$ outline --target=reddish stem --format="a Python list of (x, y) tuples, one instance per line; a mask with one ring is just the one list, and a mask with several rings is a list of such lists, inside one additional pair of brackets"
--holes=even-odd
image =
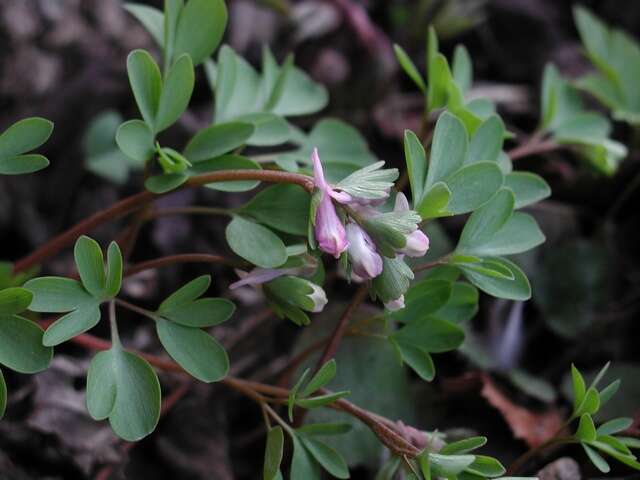
[(80, 236), (89, 232), (101, 224), (124, 216), (140, 208), (149, 202), (162, 196), (180, 189), (198, 187), (206, 184), (225, 181), (244, 180), (257, 180), (275, 183), (287, 183), (296, 184), (311, 192), (313, 188), (313, 179), (305, 175), (280, 171), (264, 170), (247, 170), (224, 170), (192, 177), (179, 188), (170, 192), (159, 194), (145, 191), (126, 198), (105, 209), (98, 212), (83, 220), (59, 235), (55, 237), (15, 263), (14, 268), (15, 273), (23, 271), (51, 257), (69, 245)]
[(124, 276), (131, 276), (146, 270), (152, 269), (184, 263), (215, 263), (238, 267), (245, 266), (243, 262), (234, 260), (218, 255), (194, 253), (179, 254), (161, 257), (139, 263), (132, 265), (125, 270)]

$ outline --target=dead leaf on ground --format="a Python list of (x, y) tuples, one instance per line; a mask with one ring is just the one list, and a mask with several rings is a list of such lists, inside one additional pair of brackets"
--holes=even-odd
[(499, 389), (488, 375), (482, 375), (482, 380), (483, 386), (480, 394), (494, 407), (499, 410), (505, 420), (513, 432), (515, 437), (524, 440), (530, 447), (534, 448), (543, 443), (556, 434), (561, 427), (564, 420), (559, 411), (555, 408), (550, 408), (541, 412), (534, 412), (514, 403)]

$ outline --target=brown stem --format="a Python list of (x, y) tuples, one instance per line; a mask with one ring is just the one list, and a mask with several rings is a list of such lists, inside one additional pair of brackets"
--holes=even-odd
[(442, 265), (446, 265), (451, 254), (442, 257), (434, 261), (412, 267), (413, 272), (418, 272), (430, 269)]
[(368, 291), (368, 287), (366, 284), (360, 286), (349, 305), (347, 307), (340, 318), (338, 323), (335, 328), (332, 335), (316, 365), (316, 371), (325, 363), (335, 356), (348, 325), (350, 319), (360, 305), (365, 299)]
[(526, 464), (535, 457), (539, 455), (544, 451), (564, 443), (569, 443), (573, 441), (571, 437), (559, 437), (556, 435), (538, 446), (527, 451), (519, 457), (513, 462), (509, 466), (505, 475), (510, 476), (521, 471)]
[[(397, 455), (407, 455), (413, 457), (419, 454), (419, 450), (401, 436), (395, 429), (395, 424), (390, 420), (368, 411), (344, 399), (340, 399), (328, 405), (329, 408), (347, 413), (357, 418), (369, 427), (385, 446)], [(264, 401), (263, 395), (285, 400), (289, 394), (288, 389), (242, 379), (231, 376), (228, 376), (219, 382), (258, 401)], [(152, 365), (164, 371), (186, 373), (177, 363), (157, 356), (141, 352), (131, 351), (145, 359)], [(81, 334), (70, 340), (79, 345), (92, 350), (106, 350), (111, 348), (111, 343), (88, 334)], [(46, 321), (40, 324), (47, 324), (52, 322)]]
[(526, 142), (521, 145), (510, 150), (507, 153), (512, 161), (517, 159), (536, 154), (544, 153), (556, 150), (561, 147), (556, 142), (550, 139), (546, 140), (541, 140), (534, 136), (531, 140)]
[(237, 261), (218, 255), (208, 254), (191, 253), (187, 254), (180, 254), (165, 256), (142, 262), (132, 265), (125, 270), (124, 276), (131, 276), (146, 270), (153, 269), (183, 263), (215, 263), (227, 265), (235, 267), (241, 267), (246, 264), (241, 261)]
[[(161, 196), (171, 193), (155, 194), (148, 191), (144, 191), (124, 199), (103, 210), (98, 212), (83, 220), (59, 235), (55, 237), (15, 263), (14, 272), (21, 272), (51, 257), (69, 245), (78, 237), (89, 232), (105, 222), (119, 218), (141, 208), (147, 203)], [(313, 188), (313, 179), (305, 175), (280, 171), (262, 170), (248, 170), (223, 170), (192, 177), (180, 187), (172, 192), (180, 189), (197, 187), (210, 183), (239, 180), (256, 180), (275, 183), (287, 183), (296, 184), (311, 192)]]

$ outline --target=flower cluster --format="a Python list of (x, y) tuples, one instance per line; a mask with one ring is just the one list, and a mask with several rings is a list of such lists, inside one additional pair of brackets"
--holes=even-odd
[(355, 281), (373, 280), (382, 276), (383, 280), (374, 286), (373, 293), (382, 299), (388, 309), (394, 310), (404, 307), (404, 292), (379, 283), (385, 283), (384, 277), (385, 265), (393, 265), (388, 261), (403, 262), (403, 256), (422, 257), (429, 249), (429, 238), (417, 227), (421, 220), (420, 216), (409, 208), (409, 204), (403, 193), (397, 193), (393, 212), (383, 212), (374, 208), (385, 202), (398, 175), (397, 169), (381, 169), (383, 161), (357, 171), (334, 186), (330, 185), (325, 178), (322, 164), (317, 149), (314, 149), (311, 156), (317, 200), (311, 220), (313, 224), (315, 239), (320, 250), (338, 258), (346, 254), (348, 272)]

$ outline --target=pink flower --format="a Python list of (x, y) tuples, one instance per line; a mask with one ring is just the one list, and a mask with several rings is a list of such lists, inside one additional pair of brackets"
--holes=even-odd
[(333, 203), (332, 198), (342, 202), (348, 201), (351, 197), (347, 194), (334, 191), (324, 178), (324, 173), (317, 149), (314, 148), (311, 157), (314, 173), (314, 182), (316, 187), (320, 191), (321, 199), (316, 211), (315, 224), (315, 236), (321, 250), (332, 255), (337, 258), (348, 248), (348, 242), (345, 228), (337, 213), (335, 206)]
[(367, 232), (354, 222), (349, 222), (346, 227), (347, 238), (349, 243), (348, 250), (349, 259), (354, 273), (361, 279), (371, 279), (376, 277), (381, 274), (383, 267), (383, 262), (381, 256), (377, 253), (375, 245), (373, 241)]

